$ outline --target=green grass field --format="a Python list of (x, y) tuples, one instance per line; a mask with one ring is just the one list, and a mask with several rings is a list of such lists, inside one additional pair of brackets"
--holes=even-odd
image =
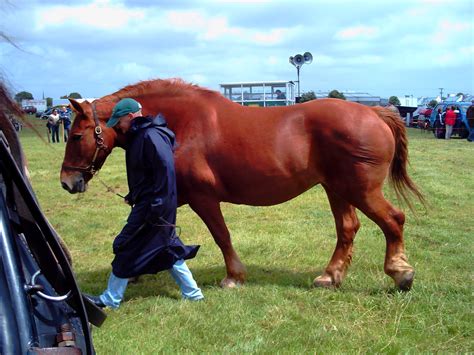
[[(442, 352), (474, 352), (473, 282), (474, 184), (474, 144), (459, 139), (435, 140), (433, 135), (409, 128), (410, 152), (410, 173), (427, 198), (427, 209), (416, 203), (416, 216), (406, 208), (405, 241), (409, 261), (416, 269), (415, 282), (410, 293), (395, 292), (392, 281), (383, 271), (385, 240), (379, 228), (359, 212), (362, 225), (356, 239), (353, 263), (342, 287), (336, 290), (311, 288), (312, 280), (325, 268), (336, 242), (334, 222), (322, 187), (316, 187), (288, 203), (271, 207), (254, 207), (223, 204), (223, 211), (236, 248), (248, 270), (248, 281), (245, 286), (231, 290), (220, 289), (218, 285), (225, 272), (222, 255), (203, 223), (186, 205), (178, 210), (178, 222), (182, 230), (181, 237), (185, 243), (202, 245), (198, 256), (188, 263), (205, 295), (206, 301), (196, 303), (181, 301), (178, 289), (167, 272), (144, 277), (127, 289), (126, 300), (118, 311), (108, 311), (109, 317), (101, 328), (93, 328), (94, 341), (98, 354), (151, 354), (160, 352), (255, 353), (286, 353), (371, 352), (395, 353)], [(44, 212), (71, 249), (78, 281), (84, 293), (99, 294), (105, 288), (112, 259), (112, 241), (125, 222), (129, 208), (94, 177), (86, 194), (71, 195), (61, 188), (59, 180), (60, 167), (64, 156), (64, 144), (48, 144), (38, 138), (31, 129), (25, 128), (20, 135), (29, 164), (32, 182)], [(127, 192), (123, 150), (115, 149), (98, 176), (122, 195)], [(43, 134), (45, 121), (33, 120)], [(391, 200), (398, 205), (392, 189), (386, 188)]]

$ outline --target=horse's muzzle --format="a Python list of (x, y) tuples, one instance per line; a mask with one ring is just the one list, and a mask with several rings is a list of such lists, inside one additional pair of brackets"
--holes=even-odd
[(62, 179), (61, 182), (62, 187), (67, 191), (72, 194), (85, 192), (86, 190), (87, 185), (83, 177), (81, 176), (71, 181), (67, 181)]

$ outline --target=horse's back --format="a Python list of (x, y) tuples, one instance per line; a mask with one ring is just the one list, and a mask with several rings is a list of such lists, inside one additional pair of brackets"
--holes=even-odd
[(363, 162), (371, 164), (389, 163), (390, 159), (387, 155), (393, 154), (389, 143), (386, 150), (380, 147), (388, 141), (389, 129), (371, 108), (339, 100), (323, 99), (293, 106), (274, 108), (248, 108), (232, 104), (216, 109), (212, 119), (214, 129), (203, 133), (207, 143), (200, 157), (186, 158), (180, 157), (180, 163), (187, 159), (186, 164), (195, 167), (188, 170), (202, 183), (212, 185), (220, 199), (231, 202), (258, 205), (269, 205), (283, 202), (296, 196), (315, 185), (333, 179), (335, 174), (354, 173), (357, 164)]

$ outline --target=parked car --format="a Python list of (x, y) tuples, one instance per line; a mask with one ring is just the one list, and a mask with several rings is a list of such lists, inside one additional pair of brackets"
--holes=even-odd
[(44, 120), (47, 120), (52, 113), (54, 109), (58, 110), (58, 108), (56, 107), (51, 107), (49, 108), (41, 114), (40, 118)]
[(37, 112), (37, 108), (34, 106), (27, 106), (23, 107), (23, 112), (27, 114), (35, 114)]
[[(456, 123), (453, 128), (453, 135), (458, 135), (459, 137), (464, 139), (468, 137), (471, 131), (474, 130), (474, 121), (468, 118), (467, 111), (468, 113), (469, 108), (473, 106), (473, 102), (441, 102), (433, 109), (430, 118), (430, 125), (433, 129), (434, 137), (440, 138), (444, 138), (445, 126), (437, 120), (437, 113), (439, 108), (443, 113), (446, 112), (447, 108), (453, 106), (459, 111)], [(472, 112), (472, 109), (469, 111)]]

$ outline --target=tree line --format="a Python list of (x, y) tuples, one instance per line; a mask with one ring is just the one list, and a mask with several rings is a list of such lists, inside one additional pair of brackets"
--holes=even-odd
[[(21, 104), (22, 100), (34, 100), (34, 99), (33, 95), (29, 92), (25, 91), (22, 91), (17, 93), (14, 97), (15, 101), (19, 104)], [(81, 99), (82, 97), (80, 93), (76, 92), (72, 92), (68, 95), (64, 95), (59, 98), (62, 99), (70, 99), (68, 98), (77, 99)], [(47, 101), (47, 106), (52, 106), (53, 99), (49, 97), (48, 96), (45, 100)]]
[[(309, 91), (307, 92), (302, 94), (300, 99), (299, 101), (300, 103), (313, 100), (317, 98), (314, 92), (315, 91)], [(335, 98), (339, 99), (346, 100), (346, 98), (343, 93), (342, 93), (337, 90), (332, 90), (328, 95), (329, 98)], [(388, 99), (389, 104), (391, 104), (395, 106), (401, 106), (401, 104), (397, 96), (390, 96), (389, 101)], [(438, 102), (435, 100), (431, 100), (428, 104), (427, 106), (434, 108), (437, 104)], [(464, 95), (463, 93), (459, 93), (455, 96), (459, 96)], [(442, 99), (446, 99), (444, 96)]]

